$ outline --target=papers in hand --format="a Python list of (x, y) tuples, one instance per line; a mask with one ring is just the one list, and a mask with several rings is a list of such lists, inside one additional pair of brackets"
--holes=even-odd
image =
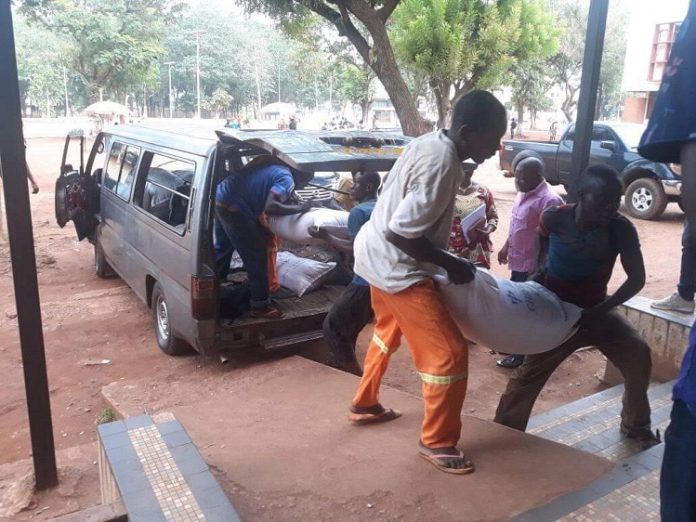
[(458, 205), (457, 209), (457, 213), (460, 217), (460, 223), (463, 234), (468, 244), (472, 242), (476, 239), (476, 229), (485, 225), (486, 221), (486, 211), (484, 203), (479, 205), (479, 206), (473, 209), (467, 209), (467, 212), (459, 213), (460, 209)]

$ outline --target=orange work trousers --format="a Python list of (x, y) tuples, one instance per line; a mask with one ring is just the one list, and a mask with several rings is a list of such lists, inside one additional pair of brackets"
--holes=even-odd
[(390, 356), (399, 348), (402, 334), (406, 339), (414, 362), (422, 381), (422, 392), (424, 400), (424, 416), (421, 434), (421, 439), (424, 445), (431, 448), (454, 447), (459, 440), (461, 429), (461, 412), (466, 393), (468, 374), (468, 345), (443, 303), (432, 280), (426, 280), (396, 294), (390, 294), (371, 286), (371, 302), (377, 320), (365, 360), (363, 376), (353, 402), (354, 406), (369, 407), (379, 404), (379, 390), (382, 379), (388, 367)]
[(267, 237), (266, 245), (268, 277), (269, 283), (269, 290), (271, 293), (276, 292), (280, 289), (279, 277), (277, 271), (277, 255), (280, 244), (280, 240), (269, 228), (268, 216), (263, 212), (260, 216), (259, 220), (262, 226), (266, 229)]

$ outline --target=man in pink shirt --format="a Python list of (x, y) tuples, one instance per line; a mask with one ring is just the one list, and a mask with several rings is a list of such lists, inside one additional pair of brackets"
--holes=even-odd
[[(498, 255), (499, 264), (508, 264), (511, 271), (511, 281), (524, 282), (537, 269), (537, 230), (539, 226), (541, 216), (548, 207), (564, 204), (563, 199), (556, 193), (552, 189), (543, 177), (544, 167), (543, 161), (536, 157), (526, 157), (513, 162), (513, 170), (515, 174), (515, 181), (518, 192), (512, 211), (509, 235), (507, 240)], [(498, 366), (505, 368), (514, 368), (521, 365), (525, 356), (512, 354), (497, 362)]]

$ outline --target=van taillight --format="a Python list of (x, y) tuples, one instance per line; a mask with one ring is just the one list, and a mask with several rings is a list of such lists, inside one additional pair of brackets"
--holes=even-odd
[(217, 302), (216, 296), (215, 277), (201, 277), (191, 276), (191, 299), (192, 315), (194, 319), (201, 320), (206, 320), (215, 319)]

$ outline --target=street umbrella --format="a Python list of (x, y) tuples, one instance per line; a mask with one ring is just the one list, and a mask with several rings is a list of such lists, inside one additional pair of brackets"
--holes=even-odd
[(122, 115), (127, 116), (130, 111), (126, 106), (112, 101), (102, 101), (91, 104), (84, 110), (88, 116), (96, 115), (109, 117), (120, 116)]

